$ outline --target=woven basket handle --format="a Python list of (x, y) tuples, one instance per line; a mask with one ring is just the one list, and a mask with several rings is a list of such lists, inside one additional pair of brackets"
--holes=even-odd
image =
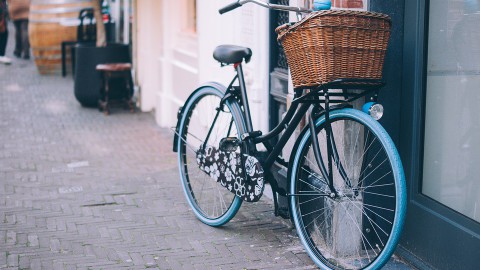
[(309, 20), (319, 16), (338, 15), (360, 16), (364, 16), (377, 18), (384, 19), (391, 25), (391, 20), (389, 16), (385, 14), (373, 12), (354, 11), (348, 10), (321, 10), (323, 11), (313, 12), (309, 14), (300, 21), (296, 23), (288, 23), (280, 26), (275, 29), (276, 33), (278, 34), (277, 41), (281, 42), (285, 35), (299, 27), (305, 23)]
[(326, 14), (329, 14), (330, 10), (326, 11), (322, 10), (322, 11), (313, 12), (304, 17), (301, 21), (295, 22), (291, 22), (280, 26), (275, 29), (277, 30), (275, 30), (279, 36), (277, 37), (277, 41), (281, 42), (281, 41), (286, 34), (303, 24), (310, 19), (319, 16)]
[(290, 31), (290, 28), (296, 23), (286, 23), (276, 28), (275, 31), (276, 32), (278, 36), (277, 37), (277, 41), (281, 42), (281, 41), (286, 34)]

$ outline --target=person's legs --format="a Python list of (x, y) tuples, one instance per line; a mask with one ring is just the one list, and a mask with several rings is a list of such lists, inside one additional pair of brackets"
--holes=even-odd
[(21, 31), (21, 22), (20, 20), (16, 20), (14, 21), (13, 21), (15, 29), (15, 44), (14, 55), (19, 58), (21, 57), (22, 48)]
[(8, 37), (8, 31), (6, 31), (1, 33), (0, 34), (0, 63), (7, 64), (11, 64), (11, 60), (7, 57), (6, 58), (5, 53)]
[(0, 57), (2, 57), (6, 54), (5, 53), (8, 37), (8, 31), (4, 32), (1, 32), (0, 35)]
[(23, 58), (25, 59), (29, 59), (30, 57), (30, 48), (28, 32), (28, 19), (23, 19), (25, 20), (21, 20), (21, 32), (22, 48)]

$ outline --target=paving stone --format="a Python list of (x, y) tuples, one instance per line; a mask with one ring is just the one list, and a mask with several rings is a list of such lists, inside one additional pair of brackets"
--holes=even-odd
[(7, 265), (10, 267), (17, 267), (19, 265), (19, 261), (18, 256), (17, 254), (11, 254), (7, 256)]
[[(119, 108), (106, 117), (95, 108), (83, 108), (74, 98), (72, 77), (40, 76), (32, 61), (14, 59), (11, 66), (0, 65), (0, 222), (0, 269), (7, 269), (174, 269), (312, 269), (316, 268), (303, 249), (290, 222), (274, 216), (272, 202), (266, 198), (255, 204), (244, 203), (236, 217), (223, 228), (213, 228), (205, 225), (196, 219), (185, 200), (176, 165), (176, 154), (171, 152), (172, 132), (157, 126), (153, 114), (138, 112), (132, 114)], [(393, 259), (389, 269), (412, 269)], [(10, 38), (6, 54), (13, 52), (14, 38)]]
[(0, 252), (0, 268), (8, 267), (7, 266), (7, 252)]

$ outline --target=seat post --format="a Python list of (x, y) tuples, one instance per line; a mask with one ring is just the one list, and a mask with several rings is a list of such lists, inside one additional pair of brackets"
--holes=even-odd
[(244, 110), (247, 132), (251, 132), (253, 131), (253, 127), (251, 119), (250, 111), (249, 106), (247, 94), (245, 83), (242, 66), (242, 65), (241, 61), (240, 63), (236, 63), (234, 66), (236, 70), (238, 77), (240, 89), (242, 105)]

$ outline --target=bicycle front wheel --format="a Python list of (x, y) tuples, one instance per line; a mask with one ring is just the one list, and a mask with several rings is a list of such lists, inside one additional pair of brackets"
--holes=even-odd
[(222, 109), (219, 108), (221, 99), (224, 95), (223, 91), (211, 86), (206, 86), (195, 91), (187, 101), (183, 113), (180, 118), (178, 147), (178, 159), (181, 181), (186, 198), (195, 215), (204, 223), (211, 226), (220, 226), (226, 223), (235, 216), (242, 203), (241, 199), (222, 186), (212, 178), (210, 174), (200, 169), (197, 160), (199, 149), (212, 146), (218, 149), (220, 140), (226, 137), (237, 137), (245, 132), (245, 125), (237, 103), (226, 102)]
[[(329, 181), (324, 179), (321, 167), (328, 168), (325, 118), (322, 116), (315, 121), (316, 133), (314, 137), (308, 128), (300, 136), (294, 151), (289, 174), (290, 180), (290, 204), (293, 220), (299, 237), (307, 252), (317, 265), (323, 269), (379, 269), (388, 261), (397, 244), (404, 220), (406, 203), (406, 190), (403, 169), (398, 153), (391, 139), (382, 126), (368, 115), (360, 111), (352, 109), (340, 109), (331, 112), (331, 152), (332, 168), (333, 190), (329, 185)], [(312, 138), (318, 140), (321, 156), (319, 168), (312, 149)]]

